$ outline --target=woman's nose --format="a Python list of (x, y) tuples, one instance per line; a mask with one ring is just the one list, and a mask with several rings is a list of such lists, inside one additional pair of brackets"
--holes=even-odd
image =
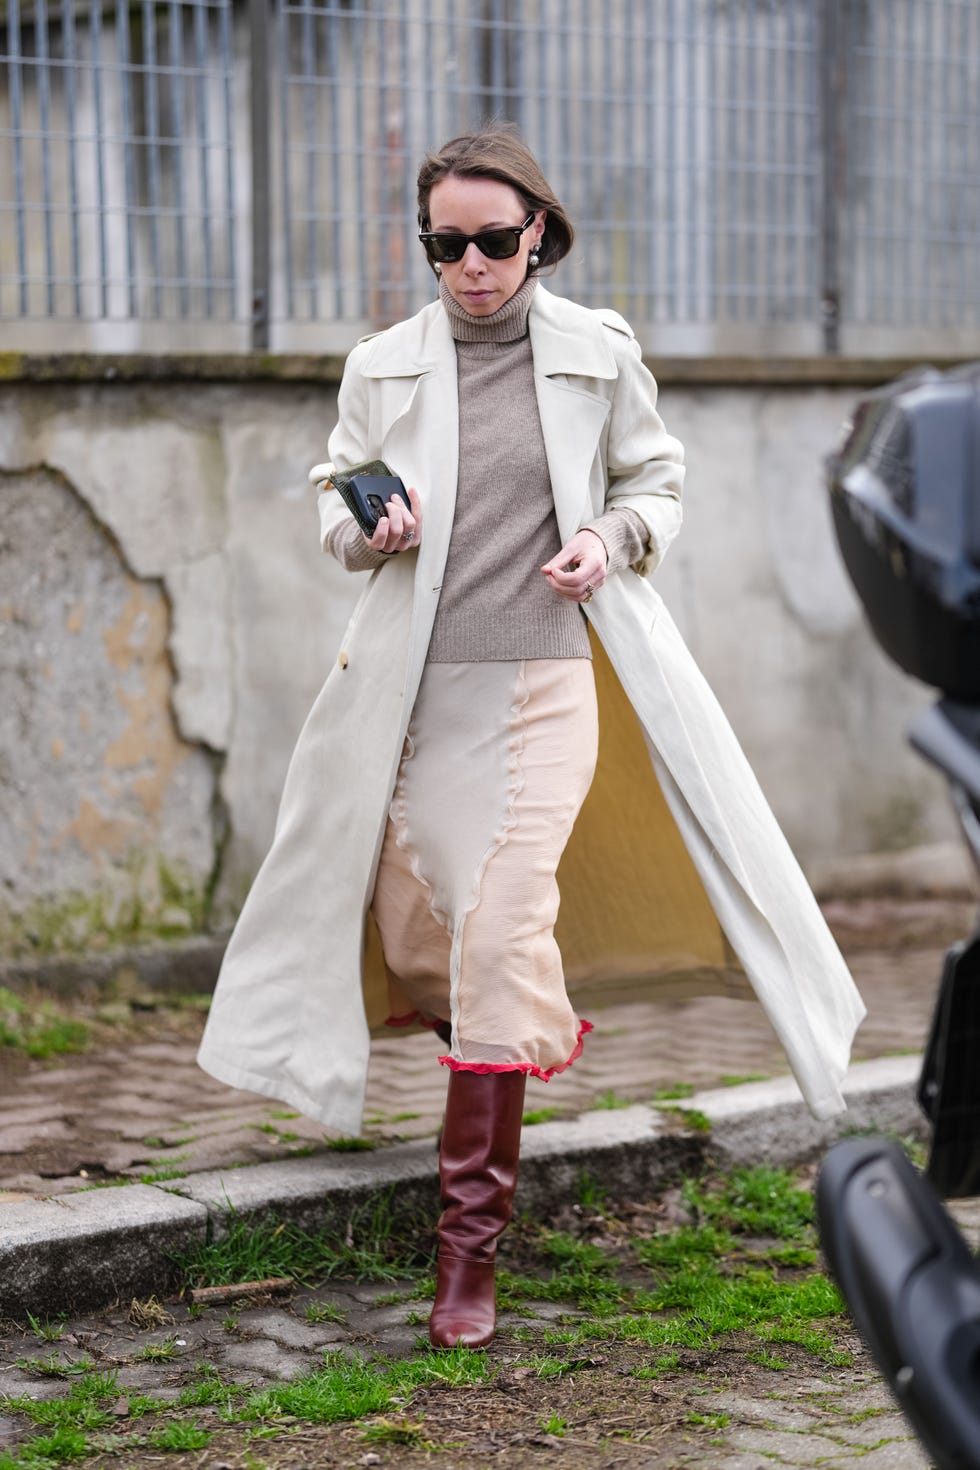
[(469, 272), (485, 270), (485, 258), (474, 242), (469, 242), (464, 253), (462, 264), (465, 270)]

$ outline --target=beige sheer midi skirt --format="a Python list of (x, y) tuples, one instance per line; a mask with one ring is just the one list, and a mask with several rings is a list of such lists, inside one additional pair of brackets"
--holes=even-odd
[(546, 1080), (578, 1057), (589, 1023), (578, 1020), (566, 994), (561, 957), (553, 933), (559, 902), (556, 869), (593, 776), (597, 756), (598, 720), (592, 665), (588, 659), (538, 659), (521, 661), (427, 664), (416, 700), (390, 807), (372, 905), (384, 952), (389, 990), (389, 1025), (428, 1024), (445, 1034), (451, 1022), (451, 1051), (439, 1060), (454, 1068), (481, 1072), (519, 1069)]

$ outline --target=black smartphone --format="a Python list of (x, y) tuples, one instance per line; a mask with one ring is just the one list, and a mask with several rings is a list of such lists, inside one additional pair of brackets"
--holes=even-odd
[(406, 507), (410, 508), (409, 496), (400, 477), (391, 475), (375, 475), (366, 473), (353, 475), (349, 483), (350, 500), (349, 507), (365, 534), (371, 537), (381, 516), (386, 514), (386, 503), (396, 496), (402, 500)]

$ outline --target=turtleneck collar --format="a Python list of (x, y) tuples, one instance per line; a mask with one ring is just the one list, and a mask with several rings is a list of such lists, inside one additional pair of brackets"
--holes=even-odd
[(537, 283), (536, 277), (530, 276), (507, 302), (490, 315), (481, 317), (470, 314), (453, 298), (444, 280), (440, 278), (439, 287), (440, 297), (449, 319), (453, 337), (457, 342), (504, 343), (518, 341), (528, 335), (528, 314)]

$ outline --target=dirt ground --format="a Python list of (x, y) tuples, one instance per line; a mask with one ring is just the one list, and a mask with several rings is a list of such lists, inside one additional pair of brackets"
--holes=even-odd
[[(104, 1448), (84, 1461), (85, 1470), (303, 1470), (398, 1466), (400, 1470), (525, 1470), (601, 1470), (637, 1466), (681, 1470), (794, 1470), (819, 1464), (826, 1470), (923, 1470), (927, 1464), (846, 1316), (818, 1320), (832, 1348), (822, 1355), (795, 1342), (771, 1341), (750, 1331), (720, 1332), (702, 1347), (649, 1345), (603, 1329), (603, 1319), (570, 1292), (561, 1300), (524, 1302), (502, 1313), (497, 1338), (481, 1361), (486, 1370), (469, 1383), (448, 1354), (444, 1378), (430, 1377), (399, 1400), (347, 1422), (319, 1423), (279, 1407), (262, 1418), (228, 1422), (228, 1411), (237, 1416), (241, 1398), (189, 1408), (174, 1401), (209, 1372), (246, 1390), (299, 1382), (329, 1361), (432, 1362), (424, 1340), (429, 1301), (411, 1281), (360, 1283), (334, 1278), (316, 1287), (296, 1287), (285, 1297), (223, 1302), (197, 1310), (179, 1298), (156, 1304), (123, 1304), (58, 1327), (58, 1339), (45, 1342), (32, 1324), (5, 1324), (0, 1332), (0, 1394), (52, 1397), (71, 1391), (72, 1373), (45, 1374), (40, 1365), (89, 1363), (89, 1372), (116, 1374), (107, 1404), (116, 1423), (97, 1432)], [(642, 1286), (635, 1246), (692, 1221), (677, 1189), (656, 1200), (598, 1211), (566, 1206), (551, 1224), (565, 1236), (605, 1250), (625, 1286)], [(540, 1251), (540, 1226), (518, 1221), (503, 1238), (499, 1264), (514, 1277), (549, 1279)], [(746, 1238), (738, 1247), (775, 1279), (802, 1280), (820, 1264), (783, 1262), (776, 1238)], [(22, 1414), (4, 1416), (0, 1401), (0, 1468), (17, 1465), (3, 1456), (36, 1434)], [(158, 1440), (169, 1424), (195, 1427), (207, 1444), (163, 1449)], [(141, 1394), (156, 1400), (154, 1411), (139, 1416)], [(172, 1354), (157, 1361), (148, 1355), (167, 1348)]]
[[(521, 1470), (530, 1463), (542, 1470), (612, 1470), (618, 1466), (708, 1467), (729, 1460), (732, 1428), (763, 1436), (790, 1407), (796, 1435), (808, 1419), (815, 1432), (827, 1427), (827, 1403), (854, 1386), (855, 1369), (825, 1370), (815, 1377), (812, 1361), (799, 1349), (789, 1351), (790, 1366), (778, 1373), (747, 1367), (736, 1342), (731, 1348), (705, 1355), (682, 1354), (682, 1366), (665, 1380), (650, 1383), (634, 1375), (645, 1366), (641, 1352), (620, 1348), (573, 1359), (563, 1377), (542, 1381), (531, 1367), (503, 1365), (490, 1386), (433, 1387), (416, 1395), (408, 1413), (367, 1423), (286, 1428), (278, 1439), (245, 1439), (240, 1428), (219, 1432), (205, 1451), (127, 1456), (123, 1464), (142, 1467), (165, 1465), (172, 1470), (313, 1470), (318, 1467), (398, 1466), (400, 1470), (467, 1470), (489, 1464), (497, 1470)], [(120, 1470), (118, 1457), (100, 1457), (86, 1463), (93, 1470)], [(770, 1470), (772, 1452), (752, 1451), (745, 1462)], [(563, 1423), (558, 1435), (546, 1429), (555, 1419)], [(199, 1422), (207, 1427), (216, 1421), (203, 1412)], [(724, 1435), (717, 1427), (726, 1418)]]

